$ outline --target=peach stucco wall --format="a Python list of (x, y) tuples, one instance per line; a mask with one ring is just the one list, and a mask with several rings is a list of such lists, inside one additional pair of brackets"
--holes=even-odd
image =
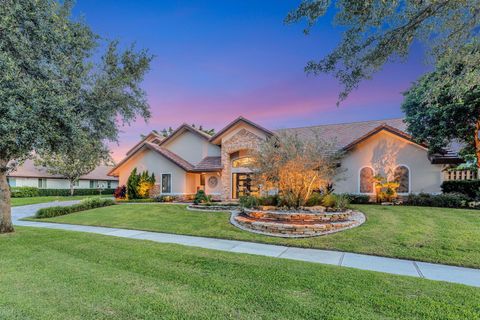
[(136, 167), (139, 172), (147, 170), (151, 173), (153, 172), (156, 177), (156, 183), (160, 185), (161, 179), (161, 174), (171, 174), (172, 191), (171, 194), (182, 194), (187, 193), (187, 178), (186, 172), (175, 164), (158, 153), (148, 149), (139, 152), (119, 168), (119, 181), (120, 185), (125, 185), (132, 170)]
[(419, 146), (390, 133), (385, 131), (382, 131), (377, 134), (362, 142), (344, 156), (341, 162), (342, 173), (337, 177), (335, 185), (335, 192), (340, 193), (359, 193), (359, 172), (362, 167), (367, 166), (372, 167), (375, 173), (384, 176), (390, 175), (396, 166), (401, 165), (407, 166), (410, 170), (410, 193), (417, 193), (423, 192), (434, 193), (441, 193), (440, 187), (442, 180), (442, 165), (432, 165), (429, 160), (427, 150)]

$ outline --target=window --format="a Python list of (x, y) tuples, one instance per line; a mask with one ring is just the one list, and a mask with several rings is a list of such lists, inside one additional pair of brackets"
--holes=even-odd
[(374, 191), (374, 184), (373, 180), (374, 174), (373, 169), (369, 167), (365, 167), (360, 170), (360, 181), (359, 188), (360, 193), (373, 193)]
[(92, 189), (97, 187), (97, 185), (96, 180), (90, 180), (90, 188)]
[(8, 183), (10, 187), (15, 187), (16, 185), (16, 179), (14, 178), (7, 178), (7, 183)]
[(253, 162), (253, 158), (251, 157), (241, 157), (243, 158), (239, 158), (232, 161), (232, 167), (237, 168), (242, 167), (246, 167), (250, 166)]
[(162, 174), (162, 180), (161, 178), (162, 185), (161, 192), (164, 193), (171, 193), (171, 174)]
[(111, 189), (111, 181), (108, 181), (107, 184), (107, 188), (110, 189)]
[(409, 182), (409, 169), (405, 166), (397, 166), (394, 172), (394, 179), (399, 185), (398, 190), (397, 188), (397, 193), (409, 193)]
[(79, 180), (75, 180), (77, 181), (74, 181), (73, 186), (75, 187), (79, 187)]
[(38, 188), (43, 189), (47, 188), (47, 179), (40, 178), (39, 180), (38, 178)]
[(201, 174), (200, 177), (200, 184), (201, 186), (205, 186), (205, 174)]

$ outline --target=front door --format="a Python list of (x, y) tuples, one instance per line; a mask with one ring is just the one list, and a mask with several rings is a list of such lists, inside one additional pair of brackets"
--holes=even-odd
[(232, 199), (238, 199), (239, 197), (247, 195), (258, 196), (259, 192), (258, 187), (252, 183), (251, 174), (247, 173), (232, 173)]

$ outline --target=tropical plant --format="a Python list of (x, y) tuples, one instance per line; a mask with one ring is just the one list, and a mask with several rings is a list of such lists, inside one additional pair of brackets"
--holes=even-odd
[[(43, 155), (49, 152), (57, 154), (66, 153), (80, 134), (93, 141), (116, 141), (121, 123), (128, 124), (138, 117), (147, 118), (151, 115), (145, 94), (140, 84), (149, 68), (152, 57), (145, 51), (137, 52), (130, 46), (120, 53), (119, 42), (101, 43), (101, 38), (95, 34), (83, 20), (72, 18), (73, 0), (59, 2), (52, 0), (2, 0), (0, 7), (0, 176), (0, 233), (13, 231), (11, 220), (10, 195), (7, 179), (8, 172), (34, 153)], [(98, 60), (98, 47), (106, 47), (106, 53)]]
[(377, 202), (391, 202), (397, 198), (397, 190), (401, 184), (395, 181), (389, 181), (384, 177), (380, 175), (377, 175), (372, 179), (375, 184), (375, 191)]
[(256, 183), (262, 186), (262, 191), (277, 190), (281, 198), (279, 202), (289, 207), (296, 208), (305, 205), (307, 201), (315, 190), (325, 190), (339, 172), (338, 164), (341, 154), (335, 151), (333, 142), (325, 142), (316, 131), (312, 131), (311, 138), (301, 138), (296, 135), (285, 132), (280, 132), (276, 135), (259, 144), (258, 148), (252, 152), (252, 161), (250, 165), (253, 172), (253, 177)]

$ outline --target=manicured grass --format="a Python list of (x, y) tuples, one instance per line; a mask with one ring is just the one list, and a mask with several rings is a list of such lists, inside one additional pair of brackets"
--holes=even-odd
[(21, 206), (34, 204), (51, 202), (56, 201), (60, 201), (79, 200), (87, 198), (98, 197), (100, 196), (89, 195), (91, 196), (49, 196), (37, 197), (15, 198), (11, 198), (11, 201), (12, 207), (17, 206)]
[(355, 207), (367, 215), (367, 222), (360, 227), (330, 235), (303, 239), (283, 239), (254, 234), (240, 230), (229, 223), (229, 213), (219, 212), (206, 212), (188, 211), (184, 205), (152, 204), (136, 204), (134, 205), (120, 205), (92, 210), (66, 216), (41, 220), (44, 221), (125, 228), (241, 240), (314, 248), (321, 248), (377, 255), (480, 268), (480, 211), (474, 210), (398, 206), (392, 207), (369, 205)]
[(460, 285), (317, 264), (241, 254), (230, 253), (143, 241), (64, 231), (17, 227), (17, 233), (0, 236), (0, 271), (0, 319), (388, 319), (478, 319), (480, 315), (480, 289)]

